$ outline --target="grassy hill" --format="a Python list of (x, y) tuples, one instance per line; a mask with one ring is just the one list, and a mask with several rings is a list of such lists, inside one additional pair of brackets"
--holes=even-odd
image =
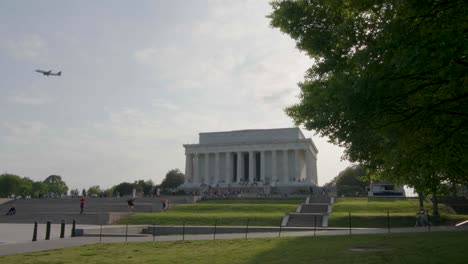
[[(229, 226), (238, 225), (245, 226), (248, 218), (250, 226), (278, 226), (286, 213), (294, 212), (302, 200), (220, 200), (218, 201), (205, 201), (194, 204), (177, 204), (169, 210), (161, 213), (136, 213), (125, 219), (120, 220), (119, 224), (178, 225), (196, 225), (211, 226), (215, 224)], [(390, 227), (412, 227), (415, 223), (415, 215), (419, 210), (419, 204), (417, 199), (405, 198), (337, 198), (329, 219), (329, 227), (349, 227), (349, 213), (351, 213), (351, 227), (387, 227), (387, 209), (390, 215)], [(451, 224), (468, 219), (468, 215), (452, 215), (441, 205), (442, 218), (439, 222), (431, 221), (435, 224)], [(431, 205), (426, 203), (425, 207), (431, 209)]]
[[(419, 200), (411, 198), (373, 198), (362, 197), (358, 198), (337, 198), (333, 207), (333, 211), (329, 219), (329, 227), (344, 227), (349, 226), (349, 213), (351, 213), (351, 225), (354, 227), (387, 227), (387, 210), (390, 217), (390, 227), (410, 227), (415, 225), (415, 220), (416, 214), (419, 210)], [(440, 205), (441, 220), (437, 221), (433, 220), (433, 224), (453, 224), (459, 221), (468, 219), (468, 215), (459, 215), (449, 214), (448, 210), (442, 205)], [(432, 209), (432, 205), (425, 202), (425, 207), (431, 215)]]
[(239, 225), (244, 226), (249, 218), (249, 225), (264, 226), (279, 226), (281, 220), (285, 214), (296, 210), (297, 206), (303, 200), (220, 200), (218, 201), (203, 201), (196, 204), (177, 204), (169, 210), (161, 213), (142, 213), (134, 214), (127, 218), (120, 221), (119, 224), (146, 224), (169, 225), (181, 225), (185, 222), (186, 225), (214, 225), (215, 221), (217, 225), (226, 225), (230, 226)]

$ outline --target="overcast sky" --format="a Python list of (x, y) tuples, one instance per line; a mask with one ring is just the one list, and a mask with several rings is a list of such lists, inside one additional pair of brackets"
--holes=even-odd
[[(185, 158), (182, 143), (198, 143), (198, 132), (293, 127), (293, 121), (284, 114), (284, 108), (296, 102), (299, 91), (297, 85), (312, 62), (305, 54), (298, 51), (293, 40), (270, 26), (267, 16), (271, 11), (268, 1), (194, 1), (32, 1), (0, 1), (0, 173), (6, 172), (41, 181), (51, 174), (61, 175), (70, 188), (86, 188), (94, 184), (106, 188), (125, 181), (130, 182), (141, 179), (160, 182), (168, 170), (175, 168), (185, 171)], [(303, 130), (305, 135), (312, 138), (318, 148), (318, 176), (320, 185), (329, 181), (350, 163), (341, 160), (342, 150), (309, 131)], [(62, 71), (62, 77), (49, 77), (36, 73), (35, 69)]]

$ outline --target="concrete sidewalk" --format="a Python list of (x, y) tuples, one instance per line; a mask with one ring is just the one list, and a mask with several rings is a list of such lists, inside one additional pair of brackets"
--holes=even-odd
[[(103, 243), (148, 242), (155, 240), (155, 242), (162, 241), (199, 240), (228, 239), (236, 239), (278, 237), (280, 232), (264, 232), (260, 233), (252, 233), (244, 234), (240, 233), (234, 234), (184, 235), (158, 236), (154, 237), (151, 235), (139, 235), (133, 234), (127, 237), (121, 235), (117, 236), (91, 237), (77, 237), (71, 238), (68, 233), (66, 238), (62, 239), (55, 237), (50, 240), (46, 241), (43, 237), (38, 235), (38, 242), (32, 242), (28, 236), (28, 240), (23, 240), (27, 237), (18, 237), (15, 241), (5, 242), (0, 244), (0, 255), (4, 255), (17, 254), (40, 251), (57, 249), (61, 248), (91, 244)], [(349, 229), (343, 229), (339, 230), (327, 230), (307, 231), (290, 231), (281, 233), (281, 237), (313, 236), (340, 235), (349, 235)], [(352, 229), (351, 234), (381, 234), (388, 233), (388, 229)], [(450, 231), (468, 231), (468, 226), (454, 227), (450, 226), (431, 227), (431, 232)], [(390, 230), (391, 233), (418, 232), (428, 232), (428, 228), (424, 227), (418, 228), (395, 228)], [(4, 224), (0, 226), (0, 235), (9, 232), (19, 235), (20, 234), (13, 229), (25, 227), (13, 223), (9, 228)], [(32, 236), (32, 225), (29, 225), (29, 231)], [(4, 229), (10, 229), (6, 232)]]
[[(0, 245), (5, 244), (18, 243), (31, 242), (33, 236), (34, 224), (18, 224), (0, 223)], [(52, 224), (51, 228), (50, 239), (59, 238), (61, 225), (59, 224)], [(39, 241), (45, 239), (46, 228), (46, 224), (38, 224), (37, 239)], [(72, 224), (65, 224), (65, 237), (69, 237), (71, 234)], [(89, 228), (96, 228), (96, 226), (82, 225), (78, 225), (75, 227), (84, 229)]]

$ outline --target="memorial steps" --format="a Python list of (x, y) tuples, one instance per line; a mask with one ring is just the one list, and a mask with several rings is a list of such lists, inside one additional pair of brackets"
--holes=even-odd
[[(0, 223), (33, 223), (36, 221), (43, 223), (50, 221), (53, 223), (59, 223), (63, 220), (70, 224), (75, 219), (78, 224), (109, 224), (120, 218), (129, 214), (129, 210), (126, 197), (116, 198), (87, 198), (84, 211), (84, 214), (79, 214), (80, 210), (80, 196), (73, 198), (66, 198), (22, 199), (12, 200), (0, 205)], [(136, 198), (135, 203), (134, 212), (159, 212), (161, 209), (161, 198), (156, 198), (145, 197), (143, 198)], [(168, 197), (172, 203), (187, 203), (186, 197), (173, 196), (175, 197)], [(7, 216), (5, 215), (11, 205), (15, 205), (17, 211), (15, 215)]]
[[(307, 214), (301, 213), (291, 213), (288, 220), (287, 227), (321, 227), (323, 226), (322, 219), (322, 214), (318, 213), (305, 213)], [(317, 223), (314, 222), (317, 221)]]
[(328, 226), (328, 217), (332, 210), (332, 205), (334, 201), (334, 197), (322, 196), (310, 196), (306, 199), (306, 203), (299, 205), (296, 213), (291, 213), (286, 216), (287, 220), (286, 227), (324, 227)]

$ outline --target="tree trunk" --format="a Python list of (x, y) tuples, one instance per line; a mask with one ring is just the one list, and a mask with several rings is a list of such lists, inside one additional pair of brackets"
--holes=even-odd
[(419, 204), (419, 208), (424, 208), (424, 196), (421, 192), (417, 192), (418, 194)]
[(433, 192), (433, 197), (432, 201), (433, 205), (433, 216), (437, 218), (439, 217), (438, 201), (436, 192)]

